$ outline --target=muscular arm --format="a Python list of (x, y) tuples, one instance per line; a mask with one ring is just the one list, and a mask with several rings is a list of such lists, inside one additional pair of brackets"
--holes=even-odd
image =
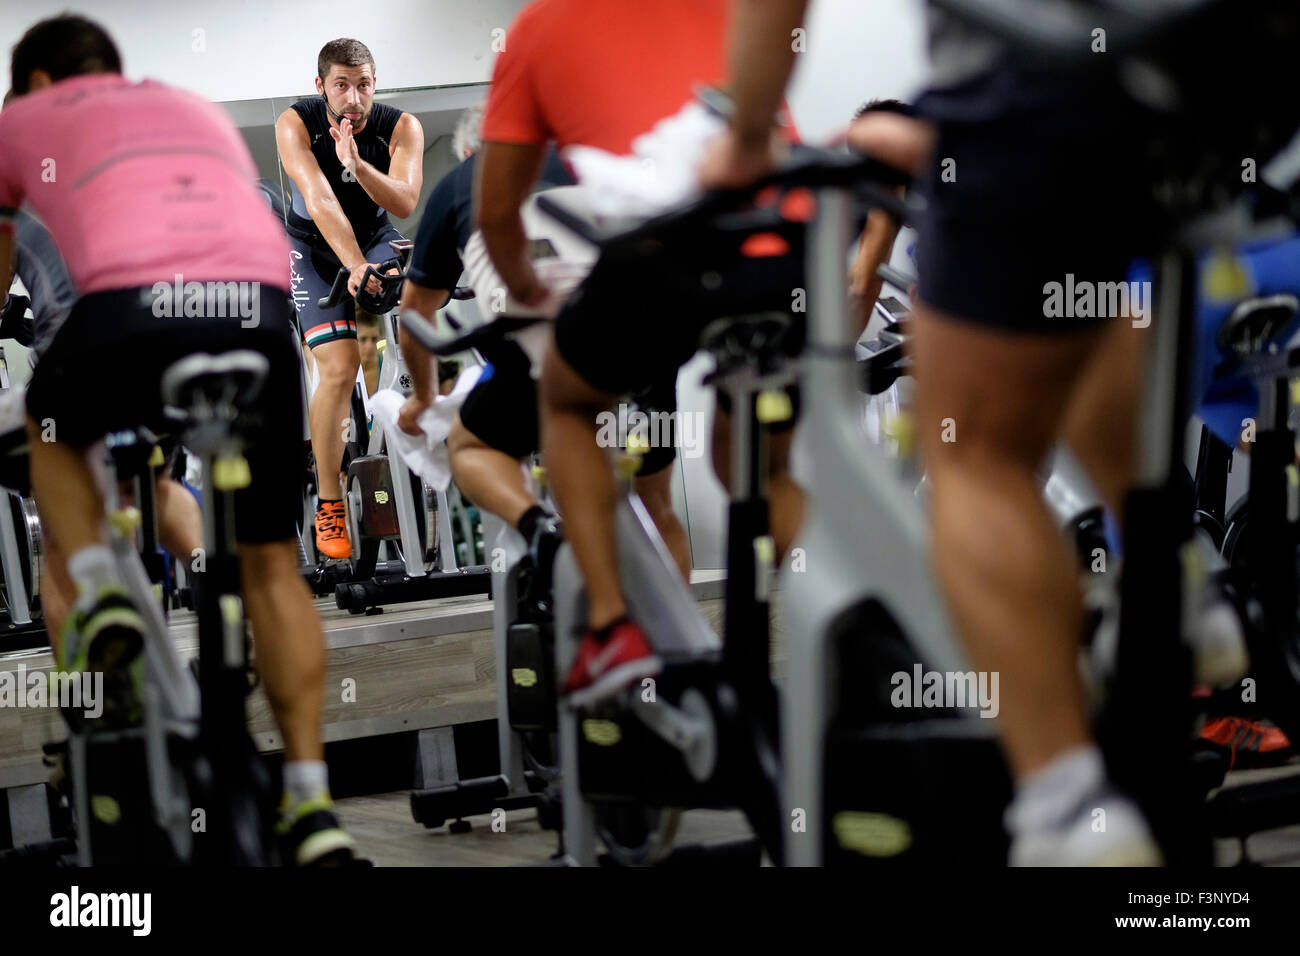
[(310, 139), (300, 117), (291, 109), (282, 113), (276, 124), (276, 141), (282, 165), (305, 199), (310, 216), (320, 233), (343, 265), (352, 270), (367, 261), (358, 245), (352, 227), (310, 149)]
[[(435, 357), (421, 348), (403, 328), (399, 333), (399, 346), (412, 380), (413, 395), (424, 408), (432, 404), (438, 386)], [(446, 305), (450, 298), (450, 290), (425, 288), (407, 280), (403, 286), (400, 307), (402, 314), (411, 309), (426, 319), (432, 320), (436, 311)]]
[(424, 150), (424, 138), (422, 126), (413, 114), (404, 113), (396, 124), (390, 149), (390, 171), (387, 175), (363, 160), (357, 162), (356, 175), (358, 185), (381, 207), (401, 219), (410, 217), (417, 206), (422, 185), (422, 162)]
[(878, 209), (871, 209), (859, 241), (857, 254), (850, 271), (850, 291), (858, 320), (858, 335), (865, 331), (875, 304), (880, 295), (883, 281), (878, 274), (878, 267), (889, 260), (900, 229), (892, 217)]
[(793, 70), (794, 60), (792, 33), (803, 21), (808, 0), (738, 0), (734, 8), (731, 32), (731, 89), (736, 111), (731, 127), (742, 145), (765, 150), (771, 134), (773, 119), (781, 105), (783, 92)]
[(491, 260), (514, 298), (526, 305), (536, 305), (546, 294), (538, 279), (528, 256), (528, 242), (520, 211), (540, 173), (545, 155), (545, 145), (525, 145), (485, 142), (479, 157), (475, 178), (474, 199), (475, 215)]
[[(873, 112), (860, 117), (850, 128), (847, 139), (850, 147), (903, 170), (915, 177), (921, 175), (934, 141), (934, 130), (927, 122), (884, 112)], [(880, 265), (888, 260), (900, 228), (891, 217), (879, 210), (871, 210), (861, 238), (856, 259), (852, 267), (850, 288), (864, 330), (883, 285), (877, 271)]]

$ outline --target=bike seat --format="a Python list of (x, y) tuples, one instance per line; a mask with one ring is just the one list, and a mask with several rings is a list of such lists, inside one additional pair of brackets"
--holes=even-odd
[(802, 331), (789, 314), (777, 312), (765, 312), (740, 316), (717, 319), (706, 326), (700, 337), (700, 349), (714, 356), (717, 369), (704, 379), (705, 384), (714, 385), (721, 379), (745, 367), (767, 375), (774, 372), (797, 356), (802, 344)]
[(236, 411), (245, 409), (258, 397), (269, 370), (269, 364), (265, 356), (250, 350), (239, 350), (216, 355), (201, 353), (191, 355), (174, 363), (166, 369), (162, 377), (162, 397), (166, 404), (189, 410), (211, 409), (225, 406)]
[(1271, 344), (1284, 346), (1300, 309), (1300, 299), (1291, 294), (1279, 294), (1246, 300), (1237, 306), (1221, 326), (1216, 336), (1216, 342), (1223, 351), (1240, 355), (1252, 354)]

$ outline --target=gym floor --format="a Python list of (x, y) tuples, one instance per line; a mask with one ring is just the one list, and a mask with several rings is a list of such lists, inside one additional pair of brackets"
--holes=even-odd
[[(556, 835), (542, 829), (533, 810), (508, 812), (504, 832), (492, 832), (490, 815), (467, 818), (473, 827), (469, 833), (450, 834), (447, 829), (425, 830), (412, 821), (407, 791), (339, 800), (338, 805), (343, 822), (368, 857), (378, 866), (524, 866), (545, 864), (557, 847)], [(725, 842), (747, 838), (750, 832), (742, 814), (730, 811), (697, 810), (683, 814), (675, 845)], [(1251, 836), (1247, 848), (1250, 861), (1261, 866), (1300, 866), (1300, 825)], [(1216, 865), (1231, 866), (1240, 862), (1241, 850), (1237, 841), (1219, 840), (1215, 845)]]

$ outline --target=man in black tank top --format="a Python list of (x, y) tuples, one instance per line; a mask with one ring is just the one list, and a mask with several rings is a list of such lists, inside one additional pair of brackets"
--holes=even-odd
[[(349, 290), (354, 296), (367, 266), (391, 257), (388, 241), (401, 238), (389, 221), (388, 212), (405, 219), (415, 210), (422, 185), (423, 130), (414, 116), (384, 104), (374, 104), (375, 64), (367, 47), (352, 38), (327, 42), (318, 56), (317, 96), (297, 101), (278, 118), (275, 130), (280, 159), (290, 181), (294, 215), (290, 217), (292, 291), (303, 335), (314, 356), (321, 378), (310, 401), (309, 416), (320, 498), (316, 518), (317, 547), (329, 557), (342, 558), (352, 553), (343, 518), (339, 473), (344, 445), (343, 422), (349, 420), (350, 397), (360, 363), (353, 303), (350, 299), (332, 310), (320, 310), (315, 303), (328, 293), (338, 270), (345, 265), (351, 272)], [(371, 292), (379, 291), (378, 283), (371, 279)]]

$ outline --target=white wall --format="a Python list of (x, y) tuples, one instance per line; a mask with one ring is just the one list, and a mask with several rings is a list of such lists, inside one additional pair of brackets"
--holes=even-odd
[(913, 97), (925, 79), (926, 62), (923, 13), (920, 0), (814, 0), (806, 31), (806, 51), (796, 56), (796, 72), (788, 95), (790, 107), (802, 137), (814, 143), (843, 130), (859, 106), (871, 99), (892, 97), (906, 99)]
[(326, 41), (343, 36), (356, 37), (368, 46), (375, 58), (379, 90), (482, 82), (491, 78), (493, 30), (506, 28), (525, 0), (391, 0), (362, 4), (340, 0), (76, 0), (29, 0), (0, 4), (0, 44), (4, 49), (4, 73), (8, 73), (10, 48), (33, 23), (71, 8), (105, 26), (119, 46), (127, 76), (136, 78), (150, 77), (194, 91), (217, 102), (311, 93), (319, 49)]

